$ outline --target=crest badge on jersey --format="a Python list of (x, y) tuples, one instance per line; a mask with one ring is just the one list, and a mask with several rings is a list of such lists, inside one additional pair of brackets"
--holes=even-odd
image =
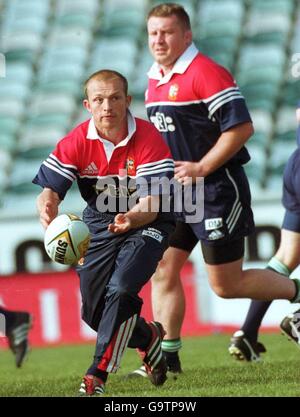
[(126, 163), (126, 165), (127, 175), (131, 175), (134, 176), (135, 174), (135, 165), (134, 158), (132, 157), (128, 157)]
[(178, 92), (179, 92), (179, 88), (178, 84), (172, 84), (170, 87), (168, 97), (168, 99), (173, 101), (177, 100)]

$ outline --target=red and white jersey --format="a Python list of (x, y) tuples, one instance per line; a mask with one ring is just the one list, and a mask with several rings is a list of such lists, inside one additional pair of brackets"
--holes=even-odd
[[(55, 149), (43, 163), (33, 181), (43, 187), (47, 187), (58, 193), (59, 197), (63, 199), (67, 191), (71, 186), (74, 180), (77, 180), (80, 192), (84, 200), (94, 209), (96, 208), (96, 199), (105, 189), (118, 198), (120, 179), (130, 180), (130, 193), (134, 192), (133, 183), (139, 190), (139, 184), (150, 183), (151, 179), (165, 177), (172, 178), (174, 174), (174, 163), (168, 147), (159, 133), (151, 123), (134, 117), (128, 111), (128, 136), (116, 146), (98, 135), (93, 119), (87, 120), (75, 128), (59, 141)], [(107, 190), (111, 185), (111, 189)]]
[[(238, 124), (251, 121), (244, 98), (230, 73), (224, 68), (208, 57), (200, 53), (193, 43), (178, 59), (170, 73), (163, 75), (158, 64), (154, 63), (148, 74), (149, 80), (146, 95), (146, 106), (149, 119), (161, 133), (169, 146), (174, 160), (199, 161), (214, 145), (223, 132)], [(245, 163), (251, 158), (244, 146), (230, 161)]]

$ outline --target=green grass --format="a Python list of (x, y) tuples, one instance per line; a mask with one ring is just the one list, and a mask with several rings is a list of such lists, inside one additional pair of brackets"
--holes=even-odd
[[(157, 396), (168, 397), (177, 396), (182, 397), (191, 396), (195, 397), (238, 396), (300, 396), (300, 375), (299, 371), (300, 351), (296, 346), (280, 335), (270, 334), (261, 336), (261, 341), (266, 345), (268, 350), (264, 362), (251, 364), (234, 361), (227, 353), (229, 335), (216, 335), (205, 337), (185, 338), (181, 356), (184, 372), (177, 380), (168, 379), (164, 386), (159, 388), (152, 386), (148, 380), (139, 378), (127, 380), (124, 378), (127, 372), (139, 366), (139, 361), (135, 352), (129, 349), (124, 356), (121, 368), (118, 373), (110, 376), (107, 385), (107, 396), (152, 397)], [(10, 351), (0, 351), (0, 397), (13, 396), (77, 396), (78, 388), (83, 374), (90, 364), (94, 349), (93, 345), (79, 345), (47, 348), (33, 349), (23, 367), (17, 370), (14, 366), (13, 357)]]

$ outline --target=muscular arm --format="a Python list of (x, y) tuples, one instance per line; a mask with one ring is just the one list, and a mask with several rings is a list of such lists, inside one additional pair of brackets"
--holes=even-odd
[(40, 221), (43, 227), (46, 229), (53, 219), (57, 216), (58, 212), (58, 207), (61, 201), (59, 198), (58, 194), (49, 188), (44, 188), (37, 198), (37, 209), (40, 217)]
[(252, 135), (254, 131), (252, 123), (248, 122), (237, 125), (222, 133), (215, 145), (210, 150), (199, 162), (175, 161), (175, 177), (179, 182), (187, 183), (187, 178), (192, 178), (194, 181), (196, 177), (205, 177), (218, 169), (234, 156), (242, 147)]
[(124, 233), (134, 228), (138, 228), (143, 226), (152, 222), (156, 219), (159, 208), (159, 196), (147, 196), (139, 200), (139, 203), (134, 206), (131, 210), (126, 213), (121, 213), (116, 216), (113, 224), (108, 225), (108, 230), (113, 233)]

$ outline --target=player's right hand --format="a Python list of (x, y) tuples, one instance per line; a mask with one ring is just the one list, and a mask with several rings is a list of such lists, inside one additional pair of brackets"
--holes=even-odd
[(125, 233), (131, 229), (131, 222), (128, 216), (125, 215), (127, 214), (120, 213), (118, 214), (117, 214), (114, 220), (114, 223), (109, 224), (108, 226), (108, 230), (112, 233), (116, 234), (120, 234)]
[(48, 226), (57, 215), (58, 213), (58, 209), (57, 205), (50, 201), (46, 201), (40, 209), (40, 221), (45, 230)]

